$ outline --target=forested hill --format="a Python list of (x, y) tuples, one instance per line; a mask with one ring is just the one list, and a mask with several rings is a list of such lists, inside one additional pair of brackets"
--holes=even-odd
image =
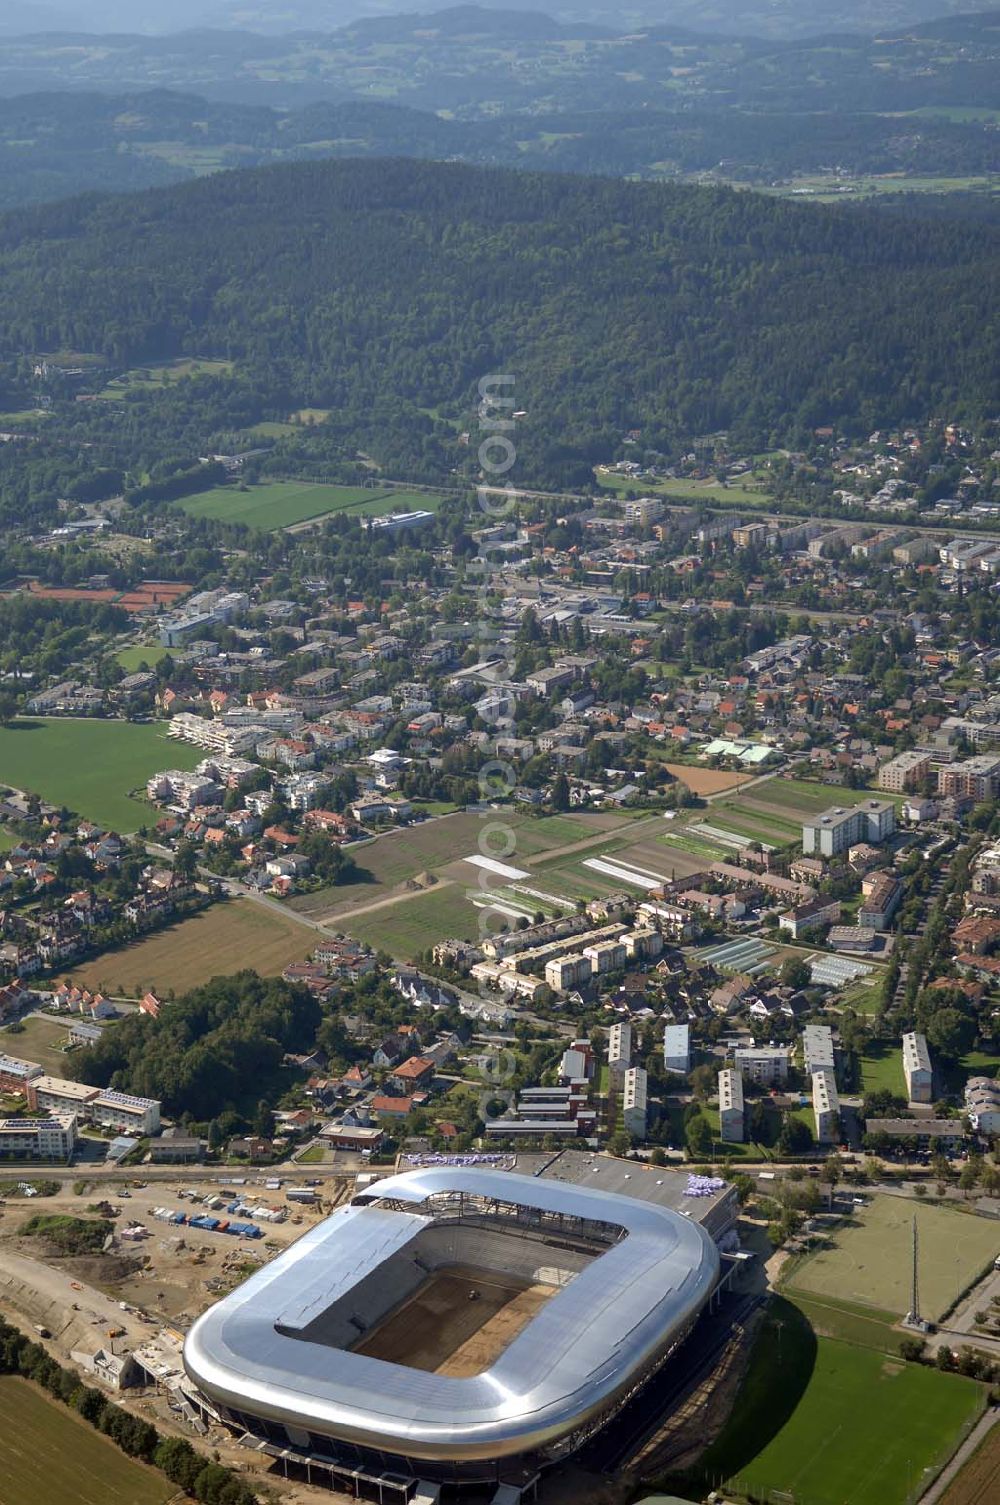
[[(547, 476), (564, 460), (582, 467), (632, 427), (663, 443), (727, 426), (746, 443), (790, 442), (814, 425), (832, 423), (856, 432), (933, 413), (955, 418), (997, 411), (996, 232), (962, 225), (915, 225), (889, 216), (780, 202), (746, 193), (387, 160), (328, 162), (226, 174), (128, 197), (79, 199), (0, 218), (0, 359), (42, 351), (94, 351), (122, 365), (194, 351), (233, 357), (240, 384), (260, 401), (333, 409), (328, 433), (379, 455), (379, 430), (411, 427), (417, 458), (428, 408), (469, 422), (477, 379), (490, 370), (514, 374), (518, 406), (529, 410), (519, 449), (523, 478)], [(234, 384), (223, 381), (200, 396), (206, 428), (222, 427)], [(397, 434), (394, 458), (407, 459)]]

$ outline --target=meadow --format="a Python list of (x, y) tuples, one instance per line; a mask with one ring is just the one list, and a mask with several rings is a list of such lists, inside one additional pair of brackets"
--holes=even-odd
[(151, 645), (129, 645), (118, 650), (114, 655), (115, 661), (129, 674), (137, 672), (144, 662), (151, 668), (164, 656), (165, 650), (158, 645)]
[(0, 1377), (0, 1405), (5, 1423), (0, 1431), (0, 1499), (3, 1505), (36, 1505), (42, 1501), (59, 1501), (61, 1505), (161, 1505), (177, 1492), (161, 1473), (126, 1457), (117, 1447), (66, 1407), (49, 1398), (27, 1381), (13, 1376)]
[(773, 1299), (729, 1422), (699, 1464), (699, 1481), (768, 1500), (778, 1498), (805, 1505), (903, 1505), (950, 1454), (982, 1410), (986, 1392), (975, 1382), (889, 1357), (886, 1353), (817, 1335), (804, 1312), (780, 1296)]
[(151, 774), (168, 767), (192, 770), (205, 754), (191, 745), (167, 739), (164, 727), (158, 724), (136, 724), (110, 720), (59, 718), (19, 719), (0, 730), (0, 783), (35, 794), (55, 805), (65, 805), (87, 819), (124, 834), (156, 820), (157, 809), (145, 800), (145, 785)]
[(216, 976), (229, 975), (249, 967), (264, 975), (278, 975), (290, 962), (306, 958), (322, 938), (318, 933), (272, 908), (244, 898), (220, 902), (191, 917), (122, 948), (104, 953), (67, 973), (79, 985), (114, 996), (137, 997), (147, 990), (180, 994)]
[(39, 1063), (47, 1074), (62, 1077), (68, 1074), (70, 1057), (62, 1048), (68, 1040), (68, 1022), (33, 1016), (23, 1021), (23, 1028), (17, 1031), (5, 1030), (0, 1035), (0, 1049), (12, 1056)]
[(240, 524), (269, 532), (290, 527), (338, 512), (346, 512), (352, 516), (377, 515), (395, 510), (436, 510), (442, 499), (438, 496), (396, 491), (389, 488), (366, 488), (307, 482), (280, 481), (246, 487), (222, 486), (181, 499), (176, 505), (190, 516)]
[(902, 1048), (889, 1047), (883, 1042), (872, 1041), (860, 1059), (862, 1088), (863, 1093), (887, 1091), (905, 1099), (908, 1095), (902, 1065)]
[(881, 1194), (859, 1212), (855, 1220), (832, 1233), (832, 1247), (813, 1253), (794, 1269), (786, 1283), (788, 1290), (828, 1298), (833, 1304), (841, 1301), (903, 1316), (910, 1305), (912, 1225), (916, 1216), (919, 1242), (919, 1274), (921, 1309), (926, 1317), (936, 1320), (993, 1260), (997, 1247), (996, 1225), (975, 1215)]
[(754, 506), (764, 506), (771, 500), (760, 488), (738, 484), (722, 485), (715, 481), (711, 482), (680, 478), (646, 481), (605, 471), (599, 467), (595, 473), (599, 486), (618, 495), (633, 490), (644, 496), (661, 496), (668, 499), (687, 500), (701, 499)]
[(105, 400), (121, 400), (129, 393), (172, 385), (185, 379), (198, 376), (217, 377), (232, 374), (233, 362), (222, 359), (202, 359), (179, 356), (177, 359), (131, 370), (109, 382), (99, 395)]

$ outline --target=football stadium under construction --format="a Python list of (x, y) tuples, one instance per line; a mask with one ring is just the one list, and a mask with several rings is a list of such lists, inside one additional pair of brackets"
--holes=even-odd
[(676, 1177), (631, 1175), (605, 1156), (572, 1156), (573, 1178), (549, 1166), (527, 1176), (484, 1167), (430, 1166), (377, 1180), (201, 1316), (186, 1338), (183, 1363), (209, 1417), (222, 1421), (245, 1441), (317, 1482), (348, 1486), (351, 1493), (391, 1501), (473, 1492), (484, 1500), (520, 1500), (546, 1467), (569, 1457), (608, 1422), (681, 1344), (720, 1283), (720, 1248), (732, 1224), (729, 1189), (709, 1198), (697, 1187), (677, 1206)]

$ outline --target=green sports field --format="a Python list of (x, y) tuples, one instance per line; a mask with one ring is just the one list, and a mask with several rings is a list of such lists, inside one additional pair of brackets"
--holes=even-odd
[(193, 769), (205, 754), (189, 744), (167, 739), (163, 725), (63, 718), (23, 718), (0, 730), (0, 783), (38, 794), (44, 801), (67, 806), (84, 817), (126, 834), (155, 819), (157, 810), (144, 799), (145, 783), (152, 774), (164, 768)]
[(832, 1247), (813, 1254), (796, 1268), (786, 1283), (788, 1290), (876, 1308), (902, 1316), (910, 1305), (912, 1223), (915, 1215), (918, 1229), (920, 1301), (924, 1316), (937, 1320), (970, 1283), (991, 1264), (1000, 1246), (997, 1224), (976, 1215), (882, 1194), (861, 1210), (852, 1224), (832, 1232)]
[(290, 481), (260, 484), (245, 489), (235, 486), (221, 486), (183, 499), (176, 504), (190, 516), (246, 525), (260, 530), (275, 531), (337, 512), (345, 512), (353, 516), (379, 515), (394, 510), (435, 510), (442, 500), (438, 496), (396, 491), (389, 488), (377, 489)]
[(126, 1457), (116, 1446), (66, 1407), (49, 1398), (24, 1379), (4, 1375), (0, 1380), (0, 1405), (5, 1424), (0, 1429), (0, 1500), (3, 1505), (38, 1505), (44, 1501), (59, 1501), (61, 1505), (161, 1505), (177, 1492), (160, 1472)]
[(816, 1335), (804, 1313), (784, 1298), (775, 1298), (756, 1345), (730, 1421), (699, 1464), (700, 1482), (764, 1500), (781, 1500), (798, 1505), (904, 1505), (947, 1458), (983, 1409), (986, 1391), (975, 1382), (889, 1357), (883, 1352)]

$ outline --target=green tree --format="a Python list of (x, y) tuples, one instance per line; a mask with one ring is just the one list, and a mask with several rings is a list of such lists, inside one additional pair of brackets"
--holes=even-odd
[(711, 1153), (713, 1141), (712, 1129), (709, 1121), (700, 1113), (690, 1119), (685, 1130), (685, 1136), (688, 1152), (693, 1159), (703, 1159)]
[(565, 773), (560, 771), (556, 776), (553, 782), (549, 802), (553, 810), (557, 812), (564, 812), (570, 810), (570, 788), (568, 779)]

